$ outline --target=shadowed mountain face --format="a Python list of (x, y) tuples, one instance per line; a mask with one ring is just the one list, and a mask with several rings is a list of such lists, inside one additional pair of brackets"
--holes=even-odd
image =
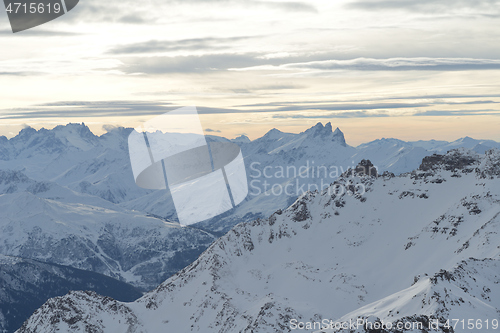
[(103, 275), (70, 267), (40, 262), (32, 260), (0, 255), (0, 319), (0, 331), (5, 332), (15, 332), (29, 316), (49, 298), (63, 295), (72, 290), (93, 290), (103, 295), (122, 301), (133, 301), (143, 295), (138, 289), (128, 284)]
[[(397, 176), (388, 172), (369, 175), (360, 166), (371, 168), (371, 162), (366, 160), (355, 168), (346, 172), (327, 189), (301, 196), (287, 209), (277, 211), (268, 218), (239, 224), (209, 247), (196, 261), (133, 303), (123, 303), (96, 294), (79, 292), (52, 299), (34, 313), (17, 332), (107, 332), (112, 329), (122, 332), (293, 332), (293, 323), (341, 321), (362, 319), (371, 322), (391, 322), (394, 328), (385, 332), (401, 332), (395, 328), (401, 322), (438, 323), (442, 328), (448, 318), (474, 318), (491, 323), (499, 318), (500, 308), (500, 238), (500, 151), (492, 150), (480, 155), (472, 150), (460, 149), (425, 159), (419, 169)], [(444, 332), (426, 328), (405, 331), (412, 332)], [(322, 332), (346, 332), (332, 327), (323, 327)], [(361, 327), (351, 330), (359, 333), (367, 331)], [(495, 332), (490, 324), (485, 332)]]

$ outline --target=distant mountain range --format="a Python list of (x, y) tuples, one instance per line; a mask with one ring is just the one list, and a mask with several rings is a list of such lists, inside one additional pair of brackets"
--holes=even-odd
[[(326, 187), (343, 171), (364, 159), (369, 159), (382, 171), (389, 171), (397, 174), (415, 169), (424, 157), (434, 153), (442, 153), (458, 147), (470, 148), (481, 153), (490, 148), (500, 148), (500, 144), (490, 140), (477, 140), (466, 137), (453, 142), (431, 141), (406, 142), (395, 139), (381, 139), (354, 147), (347, 145), (344, 135), (338, 128), (334, 130), (330, 122), (325, 125), (319, 123), (300, 134), (284, 133), (274, 128), (260, 138), (252, 141), (243, 136), (233, 140), (209, 135), (208, 141), (232, 141), (240, 145), (244, 156), (250, 188), (250, 194), (245, 202), (232, 211), (196, 226), (221, 236), (237, 223), (267, 216), (278, 208), (284, 208), (309, 188)], [(75, 191), (99, 197), (121, 206), (175, 222), (177, 217), (169, 191), (152, 191), (139, 188), (134, 182), (131, 170), (127, 146), (127, 139), (131, 129), (117, 128), (99, 137), (93, 135), (85, 125), (71, 124), (49, 130), (25, 129), (4, 144), (7, 158), (1, 158), (0, 169), (22, 170), (27, 176), (37, 180), (50, 180)], [(277, 168), (319, 170), (323, 166), (328, 167), (328, 173), (297, 175), (292, 172), (277, 176)], [(287, 188), (292, 195), (271, 193), (274, 185), (284, 186), (293, 184)], [(262, 171), (266, 167), (271, 168), (271, 177), (266, 177)]]
[[(209, 247), (197, 260), (136, 301), (129, 303), (120, 302), (91, 292), (75, 292), (49, 300), (19, 329), (17, 333), (52, 332), (264, 332), (294, 332), (299, 327), (308, 332), (466, 332), (471, 318), (474, 332), (498, 332), (500, 312), (500, 150), (491, 150), (481, 155), (470, 149), (460, 148), (441, 155), (436, 154), (424, 158), (418, 169), (396, 176), (389, 172), (369, 174), (370, 163), (365, 161), (353, 170), (348, 170), (327, 189), (303, 194), (288, 209), (275, 211), (269, 218), (239, 224)], [(361, 326), (340, 326), (350, 322), (362, 322)]]

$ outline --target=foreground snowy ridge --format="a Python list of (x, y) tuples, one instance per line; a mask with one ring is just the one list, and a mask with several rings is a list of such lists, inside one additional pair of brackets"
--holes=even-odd
[[(278, 211), (269, 218), (240, 224), (213, 244), (193, 263), (135, 302), (123, 303), (88, 292), (76, 292), (49, 300), (29, 318), (17, 332), (250, 332), (292, 332), (291, 322), (311, 323), (366, 318), (372, 321), (399, 322), (427, 322), (436, 318), (440, 324), (437, 329), (411, 329), (407, 332), (450, 331), (441, 325), (448, 319), (494, 320), (500, 316), (500, 164), (500, 150), (490, 150), (481, 156), (472, 150), (460, 149), (445, 154), (426, 157), (418, 170), (396, 177), (388, 172), (377, 177), (349, 171), (329, 188), (321, 192), (306, 193), (285, 211)], [(494, 331), (491, 326), (477, 331)], [(355, 332), (365, 332), (363, 327)]]

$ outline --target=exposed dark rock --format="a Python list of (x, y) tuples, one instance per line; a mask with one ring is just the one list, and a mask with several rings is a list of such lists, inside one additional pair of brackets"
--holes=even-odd
[(445, 170), (452, 171), (461, 170), (478, 162), (478, 159), (472, 156), (464, 154), (458, 149), (449, 152), (445, 155), (434, 154), (430, 156), (424, 157), (420, 166), (418, 170), (425, 171), (434, 170), (442, 166)]
[(377, 168), (373, 165), (371, 161), (363, 159), (360, 163), (356, 166), (355, 171), (358, 175), (363, 176), (369, 176), (378, 177), (378, 173)]

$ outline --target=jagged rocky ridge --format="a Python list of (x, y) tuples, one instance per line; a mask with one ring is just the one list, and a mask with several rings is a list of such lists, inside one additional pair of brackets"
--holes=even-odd
[[(388, 172), (370, 176), (356, 168), (348, 171), (326, 190), (306, 193), (284, 211), (279, 210), (267, 219), (239, 224), (209, 247), (196, 261), (135, 302), (123, 303), (91, 293), (77, 292), (49, 300), (19, 329), (18, 333), (37, 332), (108, 332), (112, 329), (122, 332), (292, 332), (290, 321), (316, 322), (363, 318), (388, 322), (437, 320), (442, 323), (449, 318), (497, 319), (500, 314), (500, 235), (500, 152), (492, 149), (482, 156), (471, 150), (461, 149), (425, 159), (417, 170), (397, 176)], [(426, 328), (407, 332), (423, 332), (434, 331)], [(451, 332), (441, 326), (435, 331)]]

